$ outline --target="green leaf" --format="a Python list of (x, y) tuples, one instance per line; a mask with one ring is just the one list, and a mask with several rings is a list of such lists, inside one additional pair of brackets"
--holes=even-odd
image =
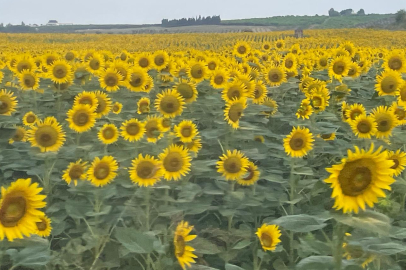
[(225, 266), (225, 270), (246, 270), (238, 266), (230, 264), (226, 264)]
[(27, 267), (42, 266), (47, 265), (50, 259), (50, 252), (48, 242), (47, 240), (38, 238), (35, 242), (31, 243), (26, 247), (19, 251), (16, 249), (8, 249), (6, 252), (10, 257), (13, 262), (14, 266), (23, 266)]
[(325, 270), (330, 269), (335, 266), (334, 265), (334, 258), (330, 256), (311, 256), (301, 260), (297, 265), (297, 269), (301, 269), (308, 270), (310, 269), (315, 270)]
[(284, 216), (277, 219), (273, 221), (273, 223), (279, 225), (285, 229), (296, 232), (308, 232), (321, 229), (325, 227), (326, 225), (324, 222), (329, 219), (323, 218), (321, 218), (304, 214), (300, 214), (302, 215), (294, 215)]
[(136, 253), (144, 254), (151, 253), (154, 248), (153, 244), (156, 239), (155, 237), (135, 230), (131, 228), (116, 228), (115, 235), (116, 239), (127, 249), (131, 252)]
[(239, 242), (231, 249), (238, 249), (236, 250), (242, 249), (250, 245), (251, 243), (251, 241), (247, 240), (243, 240)]
[(398, 243), (394, 242), (390, 242), (392, 243), (373, 244), (368, 246), (366, 250), (371, 251), (375, 253), (386, 255), (393, 255), (402, 252), (406, 251), (406, 246), (403, 244)]
[(212, 243), (208, 240), (204, 238), (198, 237), (190, 243), (196, 250), (198, 253), (205, 254), (217, 254), (221, 252), (221, 251), (218, 247), (218, 246)]

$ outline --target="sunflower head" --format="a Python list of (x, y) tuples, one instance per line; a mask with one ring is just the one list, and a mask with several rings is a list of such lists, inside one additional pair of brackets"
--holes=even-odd
[(190, 164), (191, 158), (188, 151), (185, 147), (178, 145), (172, 144), (162, 152), (159, 156), (159, 158), (162, 163), (163, 172), (165, 180), (173, 180), (178, 181), (181, 177), (186, 175), (190, 170), (191, 162)]
[(406, 153), (401, 151), (399, 148), (396, 152), (390, 151), (387, 152), (387, 158), (388, 160), (392, 160), (394, 164), (394, 165), (390, 168), (394, 170), (394, 176), (399, 176), (403, 171), (406, 165)]
[(286, 82), (287, 77), (286, 76), (286, 72), (284, 68), (280, 66), (272, 65), (270, 65), (265, 71), (265, 72), (263, 75), (265, 79), (270, 86), (278, 86), (285, 82)]
[(273, 251), (277, 248), (276, 247), (281, 241), (280, 239), (281, 233), (278, 226), (276, 225), (272, 225), (264, 224), (257, 230), (256, 234), (260, 241), (262, 247), (265, 251), (270, 250), (268, 251)]
[(78, 179), (79, 180), (85, 180), (86, 178), (87, 162), (82, 162), (81, 158), (78, 161), (70, 163), (65, 171), (63, 172), (62, 179), (66, 181), (68, 185), (73, 181), (73, 182), (76, 187)]
[(5, 115), (10, 116), (16, 109), (18, 103), (15, 96), (14, 96), (12, 92), (8, 91), (7, 91), (3, 89), (3, 90), (0, 91), (0, 115)]
[(28, 141), (31, 143), (32, 147), (39, 147), (42, 152), (46, 152), (50, 151), (55, 152), (61, 148), (65, 141), (65, 133), (62, 129), (62, 127), (57, 121), (54, 117), (46, 117), (43, 121), (39, 120), (36, 126), (31, 127), (31, 129), (27, 131)]
[(140, 92), (145, 91), (145, 87), (146, 87), (149, 81), (149, 76), (145, 69), (141, 68), (132, 68), (128, 73), (128, 77), (126, 81), (127, 88), (131, 91), (136, 92)]
[(176, 126), (174, 128), (175, 133), (178, 138), (180, 138), (181, 141), (185, 143), (192, 142), (194, 138), (198, 135), (198, 131), (196, 125), (191, 121), (187, 120), (183, 120)]
[(224, 111), (224, 115), (225, 119), (228, 123), (230, 125), (235, 129), (239, 128), (239, 121), (243, 114), (244, 109), (247, 107), (246, 103), (246, 99), (234, 99), (231, 101), (226, 103), (226, 107)]
[(247, 157), (245, 157), (243, 153), (237, 150), (232, 150), (234, 151), (227, 150), (226, 154), (224, 154), (220, 157), (220, 161), (217, 162), (217, 171), (222, 174), (223, 178), (224, 176), (226, 180), (236, 180), (242, 178), (246, 174), (249, 165), (249, 161)]
[(107, 68), (106, 70), (100, 73), (99, 77), (100, 87), (106, 90), (106, 91), (113, 92), (118, 90), (120, 84), (123, 79), (123, 77), (119, 72), (119, 71), (114, 68)]
[(302, 127), (294, 127), (292, 131), (284, 140), (284, 144), (285, 152), (289, 155), (295, 158), (299, 158), (305, 156), (313, 147), (313, 140), (314, 142), (313, 136), (309, 129)]
[(9, 143), (11, 144), (15, 142), (25, 142), (26, 140), (26, 129), (23, 127), (17, 127), (14, 133), (10, 139), (9, 138)]
[(106, 124), (99, 130), (98, 135), (98, 137), (100, 141), (104, 144), (111, 144), (117, 141), (119, 136), (118, 128), (113, 124)]
[(124, 122), (120, 128), (121, 130), (121, 136), (126, 140), (131, 142), (140, 140), (144, 135), (145, 131), (145, 124), (134, 118)]
[(81, 133), (89, 130), (95, 125), (96, 121), (96, 114), (89, 105), (82, 104), (78, 103), (80, 104), (74, 105), (72, 109), (67, 112), (67, 116), (68, 116), (67, 120), (69, 123), (69, 127), (73, 130), (79, 133)]
[(391, 136), (392, 134), (392, 130), (398, 125), (398, 121), (395, 114), (394, 113), (391, 109), (385, 106), (380, 106), (377, 108), (373, 109), (371, 116), (372, 116), (377, 124), (377, 128), (376, 137), (379, 138), (387, 138)]
[(151, 156), (147, 155), (144, 158), (141, 153), (137, 158), (132, 161), (132, 166), (129, 170), (130, 178), (134, 183), (140, 186), (144, 186), (146, 187), (155, 185), (159, 181), (163, 174), (162, 165), (160, 161)]
[(39, 79), (35, 74), (33, 71), (25, 70), (23, 70), (18, 76), (20, 85), (22, 90), (35, 90), (39, 88)]
[(46, 237), (50, 236), (52, 229), (51, 223), (51, 219), (49, 218), (44, 214), (44, 215), (39, 218), (41, 220), (37, 222), (36, 223), (36, 227), (35, 234), (36, 234), (42, 237)]
[(65, 60), (55, 60), (49, 68), (48, 71), (48, 76), (54, 83), (58, 83), (59, 84), (71, 82), (73, 79), (73, 73), (71, 65)]
[(254, 163), (250, 161), (248, 164), (248, 167), (245, 169), (247, 170), (246, 174), (242, 177), (237, 179), (237, 183), (244, 186), (249, 186), (253, 185), (258, 181), (260, 174), (260, 173), (257, 167)]
[(118, 165), (116, 160), (111, 156), (105, 156), (101, 159), (97, 157), (93, 160), (93, 161), (87, 172), (87, 179), (94, 185), (99, 187), (102, 186), (109, 184), (117, 175)]
[(176, 84), (174, 88), (182, 97), (186, 103), (191, 103), (195, 101), (196, 101), (198, 94), (196, 87), (196, 86), (194, 83), (185, 81), (180, 81), (180, 82)]
[(101, 118), (102, 116), (106, 115), (110, 112), (112, 105), (111, 99), (108, 96), (108, 95), (100, 91), (96, 91), (95, 94), (97, 101), (97, 106), (95, 111), (97, 115), (97, 118)]
[(146, 97), (142, 97), (137, 103), (137, 113), (140, 114), (146, 114), (150, 112), (150, 99)]
[(172, 118), (182, 113), (185, 102), (183, 97), (182, 97), (180, 93), (173, 89), (171, 90), (167, 90), (162, 92), (157, 95), (157, 98), (155, 102), (155, 106), (158, 111), (165, 117)]
[(196, 250), (186, 243), (195, 239), (198, 235), (190, 235), (190, 233), (193, 229), (193, 226), (190, 226), (186, 221), (181, 221), (177, 226), (174, 237), (173, 241), (175, 249), (175, 255), (177, 259), (183, 270), (185, 270), (186, 266), (191, 267), (191, 263), (195, 263), (194, 258), (198, 257), (192, 252)]
[(376, 91), (378, 91), (379, 96), (390, 95), (395, 96), (397, 91), (399, 88), (402, 82), (402, 78), (400, 73), (395, 71), (386, 71), (377, 77), (377, 83), (375, 86)]

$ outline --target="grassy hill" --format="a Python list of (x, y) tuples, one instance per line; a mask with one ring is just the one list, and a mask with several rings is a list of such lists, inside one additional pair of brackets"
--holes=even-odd
[(233, 20), (223, 20), (221, 24), (238, 25), (248, 25), (271, 26), (286, 28), (317, 28), (321, 29), (332, 28), (351, 28), (361, 26), (378, 24), (383, 21), (390, 21), (394, 19), (394, 14), (368, 14), (370, 15), (359, 16), (355, 15), (334, 17), (324, 16), (279, 16), (263, 18), (257, 18)]

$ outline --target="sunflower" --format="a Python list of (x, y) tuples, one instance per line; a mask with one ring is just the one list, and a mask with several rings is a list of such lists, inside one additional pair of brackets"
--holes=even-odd
[(10, 116), (16, 109), (18, 102), (12, 92), (3, 89), (3, 90), (0, 91), (0, 115), (3, 115)]
[(189, 64), (187, 71), (187, 73), (189, 78), (196, 83), (199, 83), (203, 81), (208, 76), (207, 67), (205, 63), (200, 61), (194, 61)]
[(110, 67), (111, 68), (114, 70), (115, 70), (122, 76), (121, 81), (122, 82), (126, 80), (127, 80), (129, 71), (129, 64), (126, 63), (126, 62), (119, 60), (115, 60)]
[(406, 164), (406, 153), (401, 151), (399, 148), (396, 152), (391, 151), (387, 151), (387, 158), (388, 160), (392, 160), (394, 163), (394, 165), (390, 168), (394, 170), (394, 176), (398, 176), (402, 173), (405, 168)]
[(67, 120), (69, 123), (69, 127), (73, 130), (79, 133), (85, 132), (89, 130), (95, 125), (96, 121), (96, 114), (89, 105), (82, 104), (78, 104), (74, 106), (73, 107), (73, 108), (67, 112)]
[(111, 101), (111, 100), (108, 96), (108, 95), (100, 91), (97, 91), (93, 93), (95, 93), (97, 101), (97, 106), (96, 110), (97, 118), (101, 118), (102, 116), (107, 115), (110, 111), (112, 106)]
[(317, 60), (316, 65), (317, 65), (317, 69), (322, 70), (328, 69), (327, 68), (329, 63), (329, 59), (328, 56), (324, 55), (320, 56)]
[(349, 66), (349, 70), (347, 76), (353, 78), (358, 78), (360, 76), (361, 72), (360, 67), (359, 68), (358, 64), (353, 62)]
[(26, 129), (23, 127), (16, 127), (16, 129), (13, 135), (9, 140), (9, 143), (12, 144), (15, 142), (25, 142), (26, 140)]
[(93, 161), (87, 172), (87, 179), (94, 185), (99, 187), (102, 186), (109, 184), (117, 175), (116, 171), (118, 170), (118, 165), (116, 160), (111, 156), (105, 156), (101, 159), (97, 157), (93, 160)]
[(244, 99), (248, 97), (248, 92), (245, 84), (238, 80), (234, 80), (231, 82), (227, 83), (222, 91), (222, 98), (227, 102), (229, 102), (235, 99), (239, 100), (240, 99)]
[(278, 86), (287, 81), (286, 76), (286, 72), (283, 67), (277, 66), (273, 64), (266, 68), (264, 75), (263, 73), (263, 75), (265, 79), (270, 86)]
[[(1, 70), (0, 73), (0, 82), (1, 84), (4, 77), (4, 74)], [(0, 65), (1, 67), (1, 63)]]
[(237, 183), (244, 186), (248, 186), (253, 185), (258, 181), (260, 174), (260, 173), (257, 167), (254, 163), (250, 161), (248, 164), (248, 167), (245, 169), (247, 170), (246, 174), (242, 177), (237, 179)]
[(185, 147), (173, 144), (166, 148), (160, 155), (159, 153), (159, 158), (162, 163), (163, 173), (165, 180), (173, 180), (178, 181), (181, 177), (186, 175), (190, 170), (191, 162), (190, 164), (191, 158), (187, 150)]
[(221, 173), (223, 177), (227, 180), (236, 180), (244, 177), (247, 172), (249, 165), (249, 161), (247, 157), (245, 157), (243, 153), (237, 150), (232, 150), (234, 151), (227, 150), (226, 154), (220, 155), (220, 161), (217, 161), (217, 172)]
[(36, 114), (35, 114), (31, 111), (29, 112), (28, 112), (23, 116), (22, 121), (25, 126), (29, 126), (30, 127), (36, 124), (38, 120), (38, 118)]
[(337, 101), (340, 101), (348, 95), (351, 91), (346, 84), (341, 84), (335, 87), (335, 92), (333, 92)]
[(265, 97), (261, 105), (269, 108), (269, 110), (261, 112), (261, 114), (265, 115), (268, 119), (271, 115), (272, 117), (278, 110), (278, 106), (275, 100), (269, 97)]
[(392, 52), (388, 54), (385, 59), (383, 65), (386, 70), (391, 70), (399, 72), (404, 73), (406, 72), (406, 59), (404, 55), (405, 54), (398, 50), (393, 50), (395, 51), (390, 51)]
[(398, 106), (400, 105), (396, 102), (393, 102), (391, 106), (390, 105), (390, 110), (394, 113), (398, 121), (397, 120), (397, 124), (398, 126), (405, 125), (406, 123), (406, 108), (403, 106)]
[(145, 91), (145, 87), (146, 87), (149, 81), (149, 76), (145, 69), (139, 68), (132, 68), (128, 73), (128, 77), (126, 81), (126, 85), (129, 90), (135, 92), (140, 92)]
[(198, 258), (194, 253), (193, 255), (194, 248), (186, 244), (186, 243), (191, 241), (195, 239), (198, 235), (188, 235), (193, 230), (193, 226), (189, 226), (188, 222), (182, 221), (177, 225), (174, 238), (175, 255), (177, 259), (183, 270), (185, 270), (186, 266), (191, 267), (191, 263), (195, 263), (194, 258)]
[(104, 144), (109, 145), (107, 144), (111, 144), (117, 141), (119, 136), (118, 128), (113, 124), (104, 124), (102, 128), (99, 130), (98, 135), (99, 140)]
[[(305, 89), (311, 84), (315, 82), (315, 79), (309, 76), (303, 76), (299, 84), (299, 89), (303, 92), (305, 92)], [(308, 92), (307, 90), (306, 92)]]
[(247, 42), (243, 41), (240, 41), (236, 43), (233, 50), (234, 55), (235, 55), (242, 58), (243, 57), (247, 56), (251, 51), (251, 47)]
[(343, 213), (352, 212), (358, 213), (360, 208), (365, 210), (365, 204), (371, 207), (378, 201), (378, 197), (387, 197), (383, 189), (391, 190), (390, 185), (395, 181), (392, 176), (395, 172), (392, 168), (394, 164), (393, 160), (387, 160), (387, 152), (381, 152), (382, 146), (376, 152), (372, 143), (370, 149), (367, 153), (364, 149), (361, 150), (355, 145), (355, 153), (348, 149), (348, 158), (343, 158), (339, 164), (326, 169), (331, 175), (324, 181), (330, 184), (333, 190), (331, 198), (335, 198), (335, 203), (333, 207), (338, 210), (343, 209)]
[(88, 165), (87, 167), (87, 162), (82, 162), (82, 160), (80, 159), (74, 163), (73, 162), (68, 165), (67, 169), (63, 171), (62, 179), (67, 182), (68, 186), (73, 180), (73, 182), (76, 187), (78, 179), (79, 180), (86, 180), (86, 172)]
[(142, 97), (137, 103), (137, 113), (140, 114), (145, 114), (150, 112), (150, 99), (146, 97)]
[(168, 64), (169, 60), (169, 56), (167, 52), (162, 50), (158, 50), (157, 52), (156, 50), (152, 56), (153, 60), (153, 65), (155, 69), (159, 71), (165, 68)]
[(300, 118), (305, 119), (309, 119), (310, 116), (313, 112), (313, 107), (309, 104), (311, 104), (311, 101), (308, 99), (303, 99), (301, 102), (300, 106), (297, 111), (296, 113), (296, 117), (299, 119)]
[(313, 136), (309, 129), (302, 127), (293, 127), (293, 129), (291, 133), (285, 138), (284, 139), (284, 144), (285, 152), (289, 155), (295, 158), (299, 158), (305, 156), (313, 147), (313, 140), (314, 142)]
[(166, 132), (170, 130), (172, 125), (172, 119), (170, 118), (160, 118), (160, 123), (162, 130), (162, 132)]
[(284, 56), (282, 65), (284, 66), (286, 71), (288, 72), (292, 71), (297, 70), (297, 65), (298, 65), (296, 56), (294, 54), (290, 53), (289, 53)]
[(160, 119), (163, 119), (155, 116), (148, 116), (144, 123), (145, 127), (145, 132), (147, 139), (148, 142), (155, 143), (161, 138), (162, 138), (164, 134), (163, 133), (164, 131), (161, 125), (162, 120)]
[(276, 247), (281, 241), (280, 239), (281, 233), (278, 226), (276, 225), (268, 225), (264, 223), (257, 231), (256, 234), (260, 241), (262, 247), (264, 251), (273, 251), (277, 248)]
[(45, 197), (47, 196), (38, 194), (43, 190), (38, 187), (38, 183), (31, 183), (31, 179), (19, 179), (14, 182), (6, 189), (3, 187), (1, 188), (0, 211), (0, 242), (6, 238), (11, 242), (15, 239), (21, 239), (25, 236), (30, 236), (30, 234), (34, 233), (36, 229), (36, 222), (40, 222), (40, 216), (44, 215), (39, 209), (46, 206)]
[(75, 96), (73, 106), (74, 107), (78, 105), (87, 105), (89, 106), (91, 111), (95, 111), (97, 109), (98, 105), (98, 100), (95, 92), (88, 92), (84, 91)]
[(345, 115), (348, 123), (349, 122), (353, 121), (359, 116), (366, 116), (366, 111), (363, 105), (355, 103), (356, 104), (348, 105), (345, 111)]
[(398, 121), (393, 111), (389, 108), (385, 106), (380, 106), (377, 108), (373, 109), (371, 116), (372, 114), (372, 116), (375, 120), (377, 124), (377, 128), (376, 137), (379, 138), (386, 138), (390, 137), (393, 129), (398, 125)]
[(328, 133), (320, 134), (316, 137), (319, 137), (323, 139), (325, 141), (331, 141), (335, 140), (336, 136), (336, 133), (334, 132), (332, 133)]
[(31, 143), (32, 147), (39, 147), (41, 152), (57, 152), (61, 148), (65, 141), (65, 133), (62, 129), (62, 127), (57, 121), (54, 117), (48, 117), (43, 120), (38, 120), (37, 125), (32, 127), (27, 132), (27, 140)]
[(137, 159), (132, 160), (132, 166), (129, 170), (130, 178), (132, 182), (140, 186), (144, 186), (146, 187), (155, 185), (160, 179), (163, 175), (162, 166), (161, 162), (152, 156), (147, 155), (144, 157), (140, 153)]
[(87, 70), (93, 74), (96, 75), (103, 71), (105, 66), (105, 60), (103, 56), (97, 53), (93, 53), (91, 57), (90, 55), (85, 61), (87, 65)]
[(208, 71), (211, 72), (215, 71), (220, 65), (220, 63), (219, 59), (212, 57), (206, 60), (207, 66)]
[(145, 131), (145, 124), (134, 118), (133, 118), (122, 123), (122, 126), (120, 127), (121, 131), (121, 136), (126, 140), (130, 142), (137, 141), (141, 139), (144, 135)]
[(235, 99), (231, 101), (226, 103), (226, 107), (224, 110), (224, 118), (228, 123), (230, 125), (235, 129), (239, 128), (239, 121), (243, 114), (244, 109), (247, 107), (246, 103), (246, 99)]
[(107, 69), (99, 73), (99, 77), (100, 87), (110, 92), (114, 92), (118, 90), (119, 89), (119, 85), (123, 78), (123, 77), (116, 69), (112, 68), (107, 68)]
[(255, 82), (254, 92), (253, 99), (253, 103), (256, 104), (262, 104), (267, 96), (268, 91), (264, 83), (260, 80)]
[(50, 218), (48, 218), (45, 214), (39, 217), (40, 221), (36, 222), (36, 229), (33, 233), (41, 237), (46, 237), (50, 236), (52, 229), (51, 222)]
[(149, 53), (145, 53), (145, 52), (137, 55), (135, 59), (134, 64), (147, 71), (152, 67), (154, 61)]
[(23, 70), (18, 76), (21, 89), (24, 90), (35, 90), (39, 88), (39, 79), (35, 74), (33, 71), (25, 70)]
[(399, 89), (396, 94), (397, 94), (398, 98), (398, 102), (400, 106), (406, 107), (406, 81), (403, 81), (402, 85), (399, 88)]
[(377, 124), (374, 119), (373, 117), (364, 115), (359, 115), (352, 121), (350, 123), (351, 128), (354, 134), (359, 138), (365, 138), (370, 139), (377, 131)]
[(122, 103), (118, 102), (115, 102), (112, 107), (112, 112), (115, 114), (119, 114), (121, 111), (123, 106)]
[(73, 79), (73, 73), (71, 65), (66, 61), (64, 60), (55, 60), (49, 68), (48, 72), (48, 76), (52, 81), (52, 82), (60, 84), (65, 83), (71, 82)]
[(330, 64), (328, 71), (329, 76), (331, 79), (334, 78), (340, 81), (341, 81), (343, 77), (347, 76), (350, 67), (351, 61), (345, 56), (339, 56), (331, 61)]
[(157, 94), (157, 99), (155, 100), (155, 104), (156, 110), (157, 110), (165, 117), (172, 118), (176, 116), (181, 114), (183, 112), (184, 100), (181, 95), (176, 90), (172, 89), (173, 90), (168, 90), (164, 91), (161, 93)]
[(182, 81), (181, 79), (174, 87), (174, 88), (182, 97), (186, 103), (191, 103), (195, 101), (196, 101), (198, 94), (196, 87), (196, 84), (192, 82)]
[(77, 56), (77, 53), (74, 51), (67, 51), (64, 56), (64, 59), (67, 61), (71, 62), (75, 60)]
[(192, 142), (194, 138), (198, 135), (198, 130), (195, 124), (191, 121), (187, 120), (182, 120), (178, 125), (174, 127), (174, 131), (177, 137), (181, 138), (180, 139), (183, 143), (187, 143)]
[(195, 153), (196, 155), (199, 152), (202, 147), (201, 140), (199, 136), (196, 136), (191, 142), (185, 143), (184, 142), (184, 147), (188, 149), (190, 151)]
[(48, 53), (44, 55), (44, 64), (48, 66), (50, 66), (56, 61), (59, 59), (59, 55), (58, 55), (54, 53)]
[(285, 41), (283, 39), (279, 39), (275, 41), (274, 44), (274, 45), (277, 50), (281, 50), (285, 48)]
[(377, 83), (375, 86), (376, 91), (378, 92), (379, 96), (390, 95), (395, 96), (402, 82), (402, 77), (400, 73), (395, 71), (390, 70), (383, 72), (381, 75), (377, 76)]
[(24, 70), (29, 71), (35, 71), (37, 66), (36, 65), (33, 58), (29, 55), (23, 54), (25, 55), (18, 56), (16, 59), (15, 66), (14, 70), (18, 73), (20, 73), (24, 71)]
[(350, 244), (347, 240), (347, 237), (352, 235), (346, 232), (345, 241), (342, 246), (344, 251), (343, 256), (344, 257), (348, 260), (355, 260), (361, 264), (361, 267), (365, 269), (368, 265), (369, 264), (375, 260), (375, 255), (371, 253), (364, 251), (363, 247), (359, 245)]
[(254, 141), (261, 143), (264, 143), (265, 142), (265, 138), (261, 135), (258, 135), (254, 136)]

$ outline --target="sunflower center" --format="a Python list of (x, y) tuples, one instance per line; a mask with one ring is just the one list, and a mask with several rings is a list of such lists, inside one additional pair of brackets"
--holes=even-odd
[(74, 54), (72, 52), (68, 52), (67, 54), (66, 52), (65, 58), (66, 60), (71, 61), (74, 59)]
[(171, 172), (176, 172), (182, 169), (183, 163), (182, 155), (176, 152), (171, 152), (173, 153), (169, 153), (165, 158), (163, 162), (163, 166), (164, 166), (166, 171)]
[(244, 46), (239, 46), (237, 49), (237, 50), (239, 54), (245, 54), (247, 52), (247, 48)]
[(258, 86), (254, 91), (254, 95), (255, 99), (257, 99), (261, 97), (263, 92)]
[(406, 118), (406, 114), (405, 110), (400, 108), (396, 108), (395, 112), (394, 112), (398, 119), (398, 120), (402, 120)]
[(175, 248), (176, 256), (178, 257), (182, 257), (185, 252), (186, 244), (186, 243), (183, 236), (177, 234), (175, 244)]
[(285, 67), (289, 69), (292, 68), (294, 63), (293, 62), (291, 59), (287, 59), (285, 62)]
[(332, 135), (331, 133), (329, 134), (322, 134), (320, 137), (323, 139), (330, 139)]
[(132, 75), (131, 73), (131, 78), (130, 82), (131, 86), (136, 87), (140, 87), (142, 85), (143, 81), (140, 74), (133, 73)]
[(346, 163), (338, 176), (338, 180), (340, 184), (343, 194), (349, 196), (357, 196), (361, 194), (368, 188), (372, 181), (373, 175), (369, 167), (375, 166), (373, 160), (367, 158), (365, 159), (361, 159)]
[(348, 76), (352, 76), (356, 74), (356, 69), (352, 67), (351, 67), (348, 72)]
[(4, 114), (8, 112), (10, 107), (11, 107), (11, 100), (10, 98), (6, 96), (2, 96), (1, 98), (0, 96), (0, 114)]
[(101, 65), (99, 60), (97, 59), (92, 59), (89, 64), (90, 68), (94, 70), (98, 70), (99, 69)]
[(149, 60), (146, 58), (143, 58), (139, 59), (138, 63), (140, 67), (145, 68), (149, 66)]
[(357, 109), (356, 109), (352, 111), (351, 110), (350, 117), (352, 120), (356, 120), (354, 119), (362, 114), (362, 113), (363, 112)]
[(89, 121), (89, 116), (87, 112), (83, 111), (79, 111), (75, 116), (74, 123), (79, 126), (83, 126), (87, 124)]
[(29, 75), (25, 75), (24, 78), (24, 85), (29, 88), (30, 88), (34, 87), (35, 83), (35, 78), (34, 80), (33, 76)]
[(155, 64), (158, 66), (159, 66), (163, 65), (165, 61), (163, 57), (161, 56), (156, 56), (154, 59)]
[(224, 77), (221, 75), (217, 75), (216, 77), (215, 75), (214, 82), (215, 84), (220, 85), (224, 82)]
[(65, 77), (66, 77), (67, 73), (67, 71), (66, 67), (61, 65), (62, 66), (57, 65), (59, 66), (54, 67), (53, 72), (53, 74), (56, 78), (61, 79)]
[(69, 171), (69, 176), (70, 178), (76, 180), (74, 179), (79, 179), (82, 175), (84, 172), (84, 170), (82, 166), (78, 164), (76, 164), (72, 166)]
[(273, 242), (272, 238), (269, 234), (265, 233), (262, 233), (261, 236), (261, 241), (263, 246), (267, 247), (271, 247)]
[(210, 70), (214, 70), (217, 66), (215, 62), (210, 62), (208, 65), (208, 69)]
[(341, 62), (336, 62), (338, 63), (334, 63), (333, 67), (333, 71), (334, 73), (339, 75), (343, 74), (343, 73), (345, 70), (345, 64)]
[(192, 128), (190, 127), (183, 127), (181, 131), (182, 136), (185, 137), (190, 137), (192, 134)]
[(182, 98), (188, 99), (192, 98), (194, 95), (192, 86), (186, 83), (182, 83), (177, 87), (177, 91), (184, 97)]
[(275, 71), (270, 71), (268, 75), (268, 77), (270, 81), (275, 83), (280, 81), (280, 80), (282, 76), (281, 72), (277, 70), (273, 70)]
[(357, 124), (357, 130), (361, 133), (369, 133), (371, 131), (371, 127), (370, 123), (365, 121), (362, 121)]
[(180, 106), (180, 104), (177, 98), (173, 96), (167, 96), (163, 98), (162, 99), (160, 103), (160, 108), (166, 113), (172, 113), (177, 112)]
[(37, 129), (35, 133), (35, 140), (40, 146), (45, 147), (49, 147), (55, 145), (58, 140), (58, 131), (54, 128), (52, 126), (46, 125), (47, 126), (42, 126)]
[(15, 141), (19, 141), (23, 140), (24, 136), (25, 136), (25, 132), (23, 130), (19, 129), (18, 128), (12, 138)]
[(391, 69), (395, 70), (398, 70), (402, 68), (402, 61), (398, 58), (392, 58), (388, 61), (388, 65)]
[(389, 76), (384, 78), (381, 83), (382, 91), (386, 93), (392, 93), (397, 90), (397, 82), (396, 78)]
[(155, 165), (148, 161), (144, 161), (139, 164), (138, 165), (136, 171), (138, 176), (141, 178), (145, 179), (153, 177), (154, 173), (154, 171)]
[(107, 107), (106, 101), (102, 98), (101, 97), (97, 97), (98, 103), (97, 110), (96, 108), (96, 113), (101, 113), (105, 111)]
[(400, 164), (399, 160), (395, 158), (394, 159), (390, 159), (394, 162), (394, 165), (390, 168), (393, 169), (397, 169)]
[(322, 60), (321, 58), (319, 62), (320, 66), (322, 66), (323, 67), (327, 65), (327, 63), (328, 63), (326, 58), (322, 58)]
[(381, 132), (386, 132), (390, 130), (392, 125), (391, 126), (391, 122), (390, 119), (379, 119), (375, 120), (377, 121), (377, 129)]
[(293, 137), (289, 142), (290, 147), (295, 151), (301, 150), (305, 145), (305, 140), (304, 142), (303, 138)]
[(105, 82), (107, 86), (112, 87), (116, 86), (118, 83), (118, 79), (116, 75), (114, 74), (108, 74), (105, 78)]
[(312, 99), (312, 103), (314, 107), (320, 107), (322, 104), (322, 98), (320, 97), (314, 96)]
[(236, 157), (228, 157), (224, 162), (224, 168), (226, 172), (231, 173), (235, 173), (240, 172), (242, 168), (242, 164), (240, 158)]
[(109, 174), (110, 173), (110, 169), (109, 164), (105, 163), (106, 162), (102, 162), (98, 164), (97, 164), (95, 168), (94, 169), (94, 175), (98, 180), (102, 180), (106, 178)]
[(45, 231), (47, 229), (47, 225), (46, 221), (42, 219), (40, 222), (36, 222), (37, 229), (40, 231)]
[(140, 103), (139, 108), (140, 106), (140, 111), (143, 113), (149, 112), (149, 103), (145, 102), (141, 102), (143, 103)]
[(199, 65), (194, 65), (191, 69), (190, 73), (192, 77), (193, 78), (197, 79), (201, 79), (203, 76), (203, 71), (201, 66)]
[(247, 181), (251, 180), (254, 176), (255, 174), (254, 170), (250, 167), (248, 167), (247, 170), (247, 176), (243, 178), (242, 179), (242, 180)]
[(265, 44), (263, 48), (266, 50), (270, 49), (270, 46), (267, 44)]
[(126, 131), (129, 135), (134, 136), (138, 134), (140, 130), (140, 128), (138, 124), (136, 123), (131, 123), (127, 125), (126, 130)]
[(28, 115), (26, 118), (26, 122), (30, 124), (34, 123), (36, 121), (36, 117), (33, 115)]
[(116, 134), (115, 130), (112, 128), (107, 128), (103, 130), (103, 136), (106, 140), (110, 140), (113, 139)]
[(10, 196), (6, 196), (3, 201), (2, 206), (0, 209), (0, 220), (1, 224), (5, 227), (13, 227), (17, 225), (19, 221), (23, 218), (26, 212), (27, 208), (27, 202), (25, 198), (24, 199), (24, 195), (19, 192)]
[(51, 65), (56, 59), (55, 57), (51, 56), (49, 57), (47, 57), (46, 61), (47, 65)]

